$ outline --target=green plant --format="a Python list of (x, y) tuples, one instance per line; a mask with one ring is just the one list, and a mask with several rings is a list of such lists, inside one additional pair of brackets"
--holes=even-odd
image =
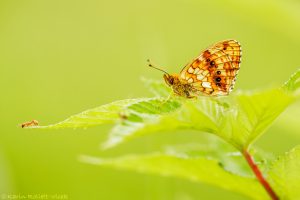
[[(145, 155), (126, 155), (115, 158), (100, 158), (89, 156), (80, 156), (81, 161), (98, 165), (161, 175), (178, 177), (198, 182), (203, 182), (243, 194), (254, 199), (268, 199), (268, 195), (273, 199), (300, 199), (300, 146), (296, 147), (279, 158), (274, 160), (252, 146), (253, 142), (262, 135), (272, 123), (286, 108), (299, 99), (300, 71), (298, 70), (282, 87), (275, 89), (269, 89), (255, 92), (239, 91), (225, 97), (200, 97), (196, 99), (188, 99), (177, 97), (167, 98), (171, 91), (165, 84), (156, 81), (144, 80), (147, 87), (154, 93), (156, 97), (150, 98), (129, 99), (118, 101), (82, 112), (56, 124), (45, 126), (35, 126), (27, 128), (49, 129), (72, 128), (84, 128), (111, 123), (116, 123), (104, 145), (104, 149), (115, 147), (130, 140), (152, 134), (159, 134), (163, 131), (188, 130), (195, 130), (201, 133), (206, 132), (219, 137), (225, 142), (218, 140), (214, 137), (208, 137), (206, 144), (186, 144), (171, 147), (165, 152), (156, 152)], [(253, 159), (265, 161), (258, 165)]]

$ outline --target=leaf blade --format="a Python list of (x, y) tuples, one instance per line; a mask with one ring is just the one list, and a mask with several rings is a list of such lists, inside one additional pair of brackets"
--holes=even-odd
[(183, 157), (174, 155), (170, 155), (158, 153), (140, 156), (136, 155), (125, 156), (116, 158), (104, 159), (87, 156), (80, 157), (80, 160), (87, 163), (124, 170), (131, 170), (143, 173), (155, 174), (160, 176), (175, 177), (188, 180), (190, 181), (207, 183), (228, 190), (237, 192), (255, 199), (268, 199), (264, 190), (254, 178), (250, 177), (245, 177), (234, 174), (223, 169), (219, 164), (217, 160), (209, 159), (203, 157), (193, 158)]
[(282, 200), (295, 200), (300, 199), (300, 170), (299, 172), (300, 166), (300, 146), (297, 146), (290, 151), (288, 152), (284, 155), (280, 157), (275, 161), (273, 163), (268, 173), (268, 177), (269, 176), (273, 186), (278, 192)]
[(62, 121), (57, 123), (44, 126), (39, 126), (29, 127), (27, 128), (49, 129), (72, 128), (83, 128), (100, 125), (112, 123), (120, 119), (120, 112), (124, 110), (124, 109), (132, 104), (142, 101), (150, 99), (151, 98), (140, 98), (138, 99), (130, 99), (120, 100), (91, 109), (89, 109), (80, 113), (73, 115), (66, 119)]

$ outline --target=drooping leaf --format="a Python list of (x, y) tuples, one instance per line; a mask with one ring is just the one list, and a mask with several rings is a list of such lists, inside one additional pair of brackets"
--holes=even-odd
[(271, 181), (272, 185), (280, 196), (280, 200), (299, 200), (300, 198), (300, 146), (298, 146), (293, 149), (285, 154), (285, 155), (280, 157), (275, 161), (271, 167), (270, 171), (268, 173), (269, 180)]
[[(241, 152), (238, 151), (233, 147), (227, 143), (218, 138), (206, 135), (206, 137), (201, 137), (201, 142), (197, 141), (198, 142), (177, 145), (167, 146), (164, 147), (164, 154), (173, 155), (184, 157), (191, 159), (194, 158), (205, 157), (206, 159), (210, 159), (217, 160), (222, 168), (227, 171), (237, 175), (249, 177), (253, 177), (253, 173), (251, 169), (250, 169)], [(253, 151), (252, 154), (258, 163), (265, 165), (266, 159), (270, 159), (270, 155), (266, 156), (266, 153), (260, 150)], [(263, 154), (263, 158), (261, 157)]]

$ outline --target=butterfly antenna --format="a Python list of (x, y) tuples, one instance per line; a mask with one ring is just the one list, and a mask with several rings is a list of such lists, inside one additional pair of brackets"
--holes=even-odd
[(163, 72), (168, 75), (170, 74), (165, 71), (157, 67), (155, 67), (152, 63), (151, 65), (150, 59), (147, 59), (148, 65), (148, 66)]

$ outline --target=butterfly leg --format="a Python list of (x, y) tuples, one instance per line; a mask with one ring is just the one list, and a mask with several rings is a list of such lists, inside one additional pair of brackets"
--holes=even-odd
[(174, 97), (174, 93), (170, 93), (168, 97), (163, 99), (160, 104), (160, 106), (163, 106), (167, 103)]
[(165, 100), (164, 98), (163, 104), (168, 102), (168, 101), (174, 96), (171, 92)]

